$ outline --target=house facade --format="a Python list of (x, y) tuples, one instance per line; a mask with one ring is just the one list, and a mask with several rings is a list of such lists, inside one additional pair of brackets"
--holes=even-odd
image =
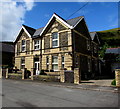
[(89, 33), (84, 17), (82, 16), (68, 20), (65, 20), (58, 15), (54, 13), (50, 20), (48, 22), (45, 27), (38, 29), (34, 29), (30, 27), (23, 25), (19, 32), (15, 41), (15, 66), (19, 69), (28, 68), (26, 69), (31, 70), (31, 68), (35, 68), (35, 75), (39, 75), (41, 70), (52, 71), (59, 74), (60, 70), (63, 69), (72, 70), (75, 68), (80, 68), (81, 76), (82, 74), (83, 78), (86, 76), (94, 76), (93, 72), (95, 73), (99, 71), (98, 64), (98, 55), (99, 41), (98, 37), (96, 33), (93, 34)]

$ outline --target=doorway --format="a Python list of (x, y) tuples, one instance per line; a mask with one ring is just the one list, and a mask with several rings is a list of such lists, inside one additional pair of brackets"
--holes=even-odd
[(35, 63), (35, 74), (38, 75), (40, 74), (40, 68), (39, 70), (40, 62), (38, 61), (36, 62)]

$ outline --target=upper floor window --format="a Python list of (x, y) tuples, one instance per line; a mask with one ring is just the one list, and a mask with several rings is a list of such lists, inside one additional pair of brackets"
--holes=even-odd
[(35, 50), (39, 50), (40, 48), (40, 40), (34, 40), (34, 48)]
[(52, 35), (52, 47), (58, 47), (58, 33), (56, 32), (55, 31)]
[(91, 41), (87, 40), (87, 49), (90, 50), (90, 42)]
[(22, 51), (25, 51), (26, 49), (26, 41), (24, 40), (22, 40)]

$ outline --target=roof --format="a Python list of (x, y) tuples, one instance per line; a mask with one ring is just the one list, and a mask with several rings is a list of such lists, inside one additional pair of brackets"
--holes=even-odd
[(116, 48), (107, 48), (105, 53), (108, 54), (109, 53), (120, 54), (120, 47)]
[(6, 43), (8, 42), (3, 43), (5, 42), (0, 42), (0, 47), (1, 45), (2, 49), (0, 49), (1, 52), (7, 52), (14, 53), (14, 45), (12, 44), (9, 43), (11, 42)]
[(83, 17), (84, 16), (80, 16), (72, 19), (67, 20), (67, 23), (74, 27)]
[(82, 21), (83, 16), (80, 16), (72, 19), (66, 20), (61, 17), (55, 13), (54, 13), (50, 20), (48, 22), (45, 27), (40, 28), (36, 30), (33, 36), (33, 38), (36, 37), (38, 37), (45, 29), (52, 19), (54, 17), (61, 19), (61, 21), (67, 24), (68, 24), (68, 26), (73, 28), (78, 24), (81, 19)]
[(41, 35), (40, 34), (44, 28), (44, 27), (37, 29), (33, 35), (33, 38), (39, 36), (37, 35)]
[(23, 25), (28, 32), (31, 36), (35, 33), (36, 29), (29, 27), (25, 25)]

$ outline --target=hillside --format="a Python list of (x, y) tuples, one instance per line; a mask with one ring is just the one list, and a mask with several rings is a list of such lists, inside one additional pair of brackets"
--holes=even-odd
[(102, 47), (105, 43), (105, 41), (108, 45), (108, 46), (112, 47), (116, 47), (120, 46), (120, 28), (116, 28), (112, 29), (103, 31), (99, 31), (97, 32), (100, 40), (101, 41), (101, 45)]

